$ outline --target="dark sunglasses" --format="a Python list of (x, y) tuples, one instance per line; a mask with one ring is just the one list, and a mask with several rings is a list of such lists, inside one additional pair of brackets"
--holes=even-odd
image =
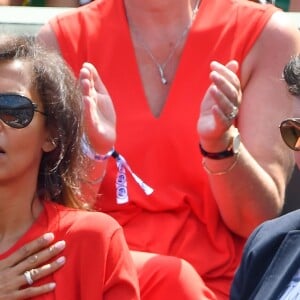
[(38, 112), (44, 115), (46, 115), (45, 113), (37, 109), (37, 104), (33, 103), (30, 99), (24, 96), (18, 94), (10, 93), (0, 93), (0, 119), (7, 125), (13, 128), (23, 128), (29, 125), (33, 118), (34, 112)]
[(281, 122), (280, 126), (279, 126), (282, 138), (288, 147), (295, 151), (300, 151), (300, 118), (290, 118)]

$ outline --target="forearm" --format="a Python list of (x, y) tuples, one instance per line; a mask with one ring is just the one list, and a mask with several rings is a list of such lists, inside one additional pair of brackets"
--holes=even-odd
[[(245, 148), (243, 144), (241, 144), (238, 157), (233, 157), (222, 160), (205, 159), (205, 163), (211, 172), (207, 172), (210, 180), (211, 188), (224, 221), (231, 230), (237, 234), (242, 236), (247, 237), (254, 228), (262, 222), (278, 215), (282, 208), (284, 201), (286, 183), (293, 169), (293, 161), (290, 153), (285, 154), (284, 160), (280, 163), (274, 163), (269, 167), (272, 171), (268, 172), (261, 166)], [(231, 165), (235, 163), (234, 167), (230, 169)], [(208, 174), (210, 173), (218, 173), (216, 174)], [(276, 174), (276, 176), (269, 175)]]

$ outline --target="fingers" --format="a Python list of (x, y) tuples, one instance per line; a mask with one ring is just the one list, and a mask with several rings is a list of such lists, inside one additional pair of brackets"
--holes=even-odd
[(21, 272), (24, 270), (26, 270), (39, 266), (45, 262), (48, 261), (60, 253), (65, 247), (65, 242), (63, 241), (58, 241), (53, 245), (34, 254), (30, 256), (21, 262), (19, 263), (18, 268)]
[(91, 63), (85, 62), (81, 68), (79, 77), (80, 81), (83, 81), (83, 84), (87, 82), (85, 81), (88, 80), (90, 85), (89, 87), (90, 89), (94, 89), (99, 93), (103, 94), (107, 94), (108, 93), (106, 88), (100, 77), (96, 68)]
[(237, 77), (236, 73), (238, 69), (238, 63), (235, 61), (231, 61), (225, 66), (219, 63), (214, 61), (211, 65), (212, 70), (210, 74), (210, 78), (212, 81), (210, 92), (216, 103), (219, 107), (219, 117), (225, 122), (232, 123), (233, 118), (234, 120), (238, 113), (238, 108), (241, 101), (241, 90), (239, 78)]
[(85, 109), (84, 114), (85, 118), (85, 127), (88, 140), (94, 150), (98, 153), (105, 153), (112, 149), (115, 142), (116, 136), (115, 127), (116, 129), (116, 116), (112, 100), (95, 67), (89, 63), (84, 63), (80, 72), (80, 83), (83, 95), (83, 99), (85, 104)]
[(41, 265), (45, 262), (48, 261), (60, 253), (65, 247), (65, 241), (59, 241), (53, 245), (34, 254), (25, 259), (15, 266), (15, 271), (20, 274), (18, 282), (21, 286), (26, 284), (30, 285), (37, 280), (46, 276), (54, 272), (59, 268), (64, 265), (65, 261), (65, 257), (63, 256), (59, 257), (54, 261), (46, 265)]
[(233, 102), (228, 99), (217, 87), (213, 85), (210, 90), (210, 93), (217, 103), (216, 108), (217, 115), (226, 123), (229, 123), (237, 117), (239, 110), (238, 111), (238, 106), (233, 104)]
[[(57, 258), (52, 262), (45, 265), (42, 264), (50, 260), (59, 254), (65, 247), (65, 241), (59, 241), (54, 244), (31, 255), (22, 261), (18, 263), (15, 267), (15, 272), (20, 275), (18, 278), (18, 283), (21, 285), (26, 285), (26, 284), (30, 285), (34, 282), (54, 272), (62, 266), (64, 265), (65, 261), (65, 257), (61, 256)], [(27, 249), (31, 247), (32, 243), (25, 245)], [(35, 242), (38, 240), (33, 241), (33, 246), (35, 246)]]
[(217, 62), (212, 62), (211, 66), (212, 70), (210, 76), (210, 78), (212, 81), (217, 87), (224, 95), (224, 96), (228, 98), (228, 100), (232, 101), (235, 106), (239, 106), (239, 101), (240, 83), (239, 79), (235, 72), (237, 71), (237, 64), (234, 60), (225, 66)]
[(116, 118), (114, 108), (109, 94), (105, 86), (100, 77), (96, 68), (90, 63), (85, 62), (82, 67), (80, 73), (80, 83), (85, 101), (87, 103), (90, 99), (92, 103), (87, 107), (96, 110), (98, 109), (101, 114), (105, 117), (112, 118), (111, 121), (114, 122)]
[[(53, 242), (54, 238), (54, 237), (53, 233), (47, 233), (42, 236), (27, 244), (15, 252), (10, 256), (7, 258), (0, 261), (0, 270), (6, 267), (14, 266), (15, 265), (26, 258), (44, 248), (48, 246)], [(31, 257), (31, 259), (36, 259), (33, 257)]]
[(37, 268), (34, 268), (28, 271), (24, 272), (20, 279), (21, 280), (23, 285), (30, 285), (42, 278), (46, 277), (48, 275), (53, 273), (57, 270), (64, 265), (66, 260), (64, 256), (61, 256), (52, 262)]
[[(12, 292), (9, 298), (11, 300), (25, 299), (29, 299), (40, 295), (48, 293), (54, 290), (56, 286), (57, 285), (53, 282), (39, 286), (35, 287), (31, 287), (19, 290)], [(6, 298), (2, 298), (0, 295), (0, 300), (4, 299), (8, 299)]]
[(238, 70), (239, 66), (237, 61), (233, 60), (231, 61), (230, 61), (225, 65), (222, 64), (216, 61), (212, 61), (210, 65), (211, 69), (216, 71), (225, 77), (233, 83), (237, 86), (239, 85), (239, 81), (237, 76), (236, 78), (236, 74)]
[[(61, 256), (57, 257), (65, 247), (65, 241), (59, 241), (53, 244), (54, 237), (53, 233), (47, 233), (42, 236), (28, 243), (8, 257), (0, 261), (0, 299), (26, 299), (52, 290), (56, 287), (54, 283), (49, 283), (45, 285), (28, 288), (26, 288), (35, 282), (55, 272), (65, 264), (65, 257)], [(2, 298), (4, 294), (6, 298)]]

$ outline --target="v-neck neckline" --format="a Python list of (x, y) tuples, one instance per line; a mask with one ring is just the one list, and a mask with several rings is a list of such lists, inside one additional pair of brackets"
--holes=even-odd
[(155, 116), (152, 112), (146, 94), (145, 90), (140, 73), (135, 50), (129, 26), (127, 20), (125, 6), (123, 0), (119, 0), (121, 4), (122, 14), (122, 22), (124, 26), (119, 26), (124, 29), (123, 36), (125, 41), (126, 39), (128, 46), (128, 51), (127, 55), (128, 63), (132, 71), (131, 73), (137, 80), (132, 80), (136, 93), (140, 92), (140, 97), (135, 97), (140, 102), (135, 104), (142, 105), (144, 110), (150, 115), (153, 120), (158, 120), (164, 117), (168, 110), (169, 106), (173, 106), (173, 104), (176, 100), (176, 95), (181, 88), (182, 84), (182, 78), (184, 78), (184, 69), (190, 64), (194, 64), (189, 59), (192, 49), (191, 45), (193, 40), (195, 37), (194, 30), (195, 24), (199, 18), (202, 10), (201, 6), (204, 0), (201, 1), (199, 7), (198, 12), (192, 25), (187, 35), (177, 67), (175, 71), (174, 77), (172, 81), (164, 103), (158, 116)]

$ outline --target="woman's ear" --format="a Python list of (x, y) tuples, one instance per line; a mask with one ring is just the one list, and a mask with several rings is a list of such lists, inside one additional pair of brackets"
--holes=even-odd
[(45, 141), (42, 147), (42, 150), (45, 152), (50, 152), (54, 150), (57, 146), (57, 138), (55, 138), (51, 136), (49, 136)]

